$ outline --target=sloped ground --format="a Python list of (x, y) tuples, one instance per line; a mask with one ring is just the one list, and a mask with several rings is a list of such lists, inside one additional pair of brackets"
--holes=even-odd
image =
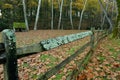
[[(86, 38), (72, 42), (57, 48), (53, 49), (52, 50), (41, 53), (40, 53), (23, 58), (22, 58), (18, 60), (18, 64), (19, 76), (20, 80), (36, 80), (38, 77), (39, 76), (46, 72), (48, 70), (56, 65), (72, 54), (79, 48), (87, 42), (88, 42), (90, 38), (88, 37), (86, 37)], [(16, 33), (17, 41), (17, 47), (21, 47), (27, 45), (36, 43), (44, 39), (60, 36), (66, 35), (69, 34), (81, 32), (82, 31), (74, 30), (62, 30), (60, 31), (56, 30), (50, 31), (52, 30), (40, 30), (38, 31), (22, 32), (23, 33), (19, 32)], [(63, 69), (58, 72), (60, 74), (56, 75), (55, 75), (50, 79), (54, 80), (58, 80), (62, 79), (62, 80), (64, 79), (65, 80), (67, 75), (71, 72), (70, 71), (76, 67), (76, 61), (72, 61), (71, 63), (66, 66), (67, 67)], [(3, 68), (1, 64), (0, 67), (0, 80), (3, 80)], [(82, 57), (85, 55), (80, 56)]]
[[(120, 40), (114, 40), (109, 37), (107, 38), (106, 38), (102, 41), (100, 43), (97, 47), (93, 56), (88, 64), (82, 72), (78, 75), (76, 79), (79, 80), (120, 80)], [(72, 54), (79, 48), (87, 42), (88, 42), (90, 38), (88, 37), (86, 38), (72, 42), (57, 48), (41, 53), (40, 53), (34, 55), (19, 59), (18, 62), (19, 76), (20, 80), (35, 80), (41, 75), (45, 72), (59, 63)], [(37, 31), (23, 32), (24, 33), (18, 32), (16, 33), (17, 37), (17, 47), (21, 47), (26, 45), (36, 43), (40, 41), (41, 40), (53, 37), (66, 35), (68, 34), (80, 32), (81, 31), (68, 31), (70, 30), (66, 31), (62, 30), (63, 31), (57, 31), (43, 30), (45, 31), (39, 30), (41, 31)], [(77, 63), (79, 61), (83, 58), (89, 49), (88, 47), (85, 52), (81, 54), (73, 61), (72, 61), (62, 69), (55, 75), (50, 78), (49, 80), (66, 80), (66, 76), (70, 74), (71, 74), (72, 70), (76, 69)], [(3, 80), (3, 69), (1, 64), (0, 67), (0, 80)]]
[(120, 80), (120, 40), (116, 40), (112, 39), (109, 37), (107, 37), (107, 38), (100, 42), (96, 49), (94, 54), (93, 55), (93, 56), (88, 64), (82, 72), (77, 76), (77, 80)]

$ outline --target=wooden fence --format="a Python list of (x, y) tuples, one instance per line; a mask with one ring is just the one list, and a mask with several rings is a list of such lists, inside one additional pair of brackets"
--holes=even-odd
[[(68, 57), (59, 64), (54, 67), (45, 73), (44, 75), (40, 76), (38, 80), (48, 80), (51, 76), (55, 75), (58, 71), (71, 61), (80, 54), (89, 46), (91, 47), (91, 48), (84, 59), (86, 59), (86, 57), (90, 56), (93, 51), (96, 44), (107, 35), (105, 31), (99, 31), (101, 30), (96, 31), (95, 32), (93, 28), (91, 31), (90, 31), (74, 34), (63, 36), (55, 38), (42, 41), (39, 43), (24, 47), (20, 48), (16, 48), (16, 40), (15, 35), (13, 30), (11, 30), (7, 29), (2, 32), (2, 43), (0, 43), (0, 64), (3, 64), (4, 68), (4, 76), (5, 80), (18, 80), (18, 72), (17, 63), (17, 59), (30, 55), (40, 52), (41, 52), (52, 49), (56, 47), (60, 46), (64, 44), (66, 44), (73, 41), (83, 38), (87, 36), (91, 36), (91, 40), (75, 52), (75, 53)], [(84, 65), (84, 60), (77, 66), (81, 67), (83, 63)]]

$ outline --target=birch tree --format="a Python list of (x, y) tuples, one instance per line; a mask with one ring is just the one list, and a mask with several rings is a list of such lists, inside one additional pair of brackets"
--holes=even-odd
[[(103, 28), (103, 27), (105, 20), (106, 16), (105, 18), (105, 14), (104, 14), (101, 25), (102, 26), (100, 26), (102, 30)], [(106, 12), (108, 9), (109, 3), (107, 1), (106, 6)]]
[(39, 17), (40, 9), (41, 4), (41, 0), (39, 0), (38, 5), (36, 17), (34, 26), (34, 30), (37, 30), (37, 26)]
[(65, 0), (62, 0), (60, 7), (60, 13), (58, 25), (58, 29), (60, 29), (61, 24), (62, 14), (63, 2)]
[(107, 12), (104, 7), (101, 0), (98, 0), (100, 6), (103, 11), (104, 14), (110, 26), (109, 31), (112, 32), (113, 26), (113, 25), (110, 19), (107, 14)]
[(26, 10), (25, 0), (22, 0), (23, 6), (24, 17), (26, 26), (26, 30), (29, 31), (28, 23)]
[(52, 13), (51, 17), (52, 15), (51, 24), (51, 28), (53, 31), (53, 0), (51, 0), (51, 4), (52, 8), (51, 9), (51, 15)]
[(86, 5), (88, 0), (85, 0), (84, 3), (84, 4), (80, 17), (79, 25), (78, 29), (80, 30), (82, 21), (84, 10), (85, 12)]
[(117, 18), (117, 22), (114, 28), (113, 33), (113, 37), (116, 38), (120, 39), (120, 0), (116, 0), (117, 10), (118, 8), (117, 12), (118, 11), (117, 15), (118, 13)]
[(72, 14), (72, 2), (74, 1), (70, 0), (71, 1), (70, 4), (70, 20), (72, 29), (74, 29), (73, 25)]
[(57, 0), (59, 8), (60, 10), (60, 0)]

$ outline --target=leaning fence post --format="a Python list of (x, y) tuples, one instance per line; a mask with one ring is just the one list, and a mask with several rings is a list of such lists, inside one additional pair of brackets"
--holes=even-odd
[(3, 30), (2, 33), (2, 40), (5, 46), (6, 61), (3, 65), (4, 67), (4, 76), (5, 80), (18, 80), (18, 74), (17, 63), (16, 48), (16, 40), (15, 35), (13, 30), (7, 29), (5, 30)]
[(91, 50), (93, 53), (94, 45), (94, 39), (95, 37), (94, 32), (94, 28), (91, 28), (92, 35), (91, 36), (91, 40), (90, 38), (91, 42), (90, 40), (91, 44)]

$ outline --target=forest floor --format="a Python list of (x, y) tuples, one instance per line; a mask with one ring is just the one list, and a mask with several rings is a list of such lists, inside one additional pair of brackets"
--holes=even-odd
[(95, 51), (88, 64), (82, 72), (77, 76), (77, 80), (120, 80), (120, 39), (117, 40), (113, 39), (109, 36), (108, 37), (101, 41), (98, 45)]
[[(116, 40), (112, 39), (109, 37), (108, 37), (103, 40), (98, 45), (93, 55), (93, 56), (88, 64), (85, 68), (86, 69), (82, 70), (76, 78), (78, 80), (92, 80), (90, 79), (97, 80), (120, 80), (120, 40)], [(85, 38), (81, 39), (67, 44), (51, 50), (40, 53), (26, 57), (19, 59), (18, 60), (18, 64), (19, 76), (20, 80), (36, 80), (40, 76), (53, 67), (58, 64), (69, 56), (71, 55), (78, 49), (90, 40), (89, 36)], [(54, 30), (53, 31), (49, 30), (41, 30), (37, 31), (22, 32), (18, 32), (16, 33), (17, 41), (17, 47), (22, 47), (26, 45), (37, 43), (41, 41), (42, 40), (59, 36), (67, 35), (69, 34), (81, 32), (82, 31), (76, 30), (64, 30), (60, 31)], [(89, 46), (85, 51), (67, 65), (59, 71), (56, 75), (52, 76), (49, 80), (66, 80), (67, 77), (70, 73), (71, 75), (72, 70), (76, 69), (77, 64), (85, 55), (88, 52), (89, 48)], [(3, 80), (3, 67), (4, 66), (0, 65), (0, 80)]]

